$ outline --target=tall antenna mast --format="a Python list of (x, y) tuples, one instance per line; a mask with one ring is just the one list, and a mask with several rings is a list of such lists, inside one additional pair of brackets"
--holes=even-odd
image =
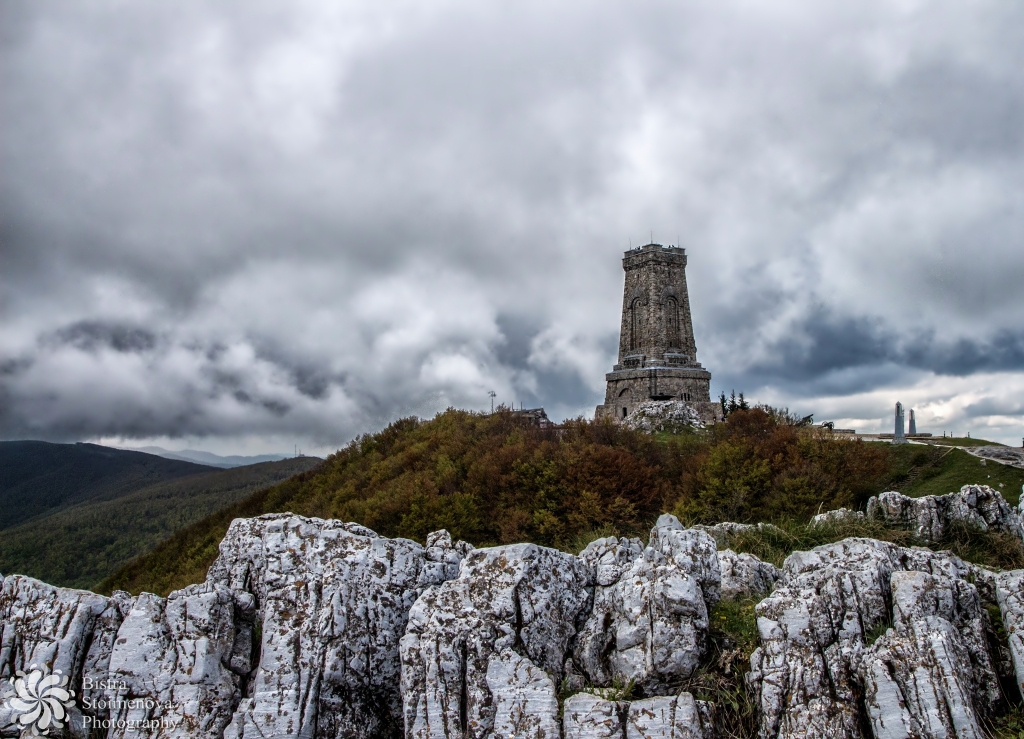
[(491, 399), (491, 414), (493, 414), (494, 410), (494, 400), (496, 396), (496, 395), (495, 391), (491, 390), (488, 394)]

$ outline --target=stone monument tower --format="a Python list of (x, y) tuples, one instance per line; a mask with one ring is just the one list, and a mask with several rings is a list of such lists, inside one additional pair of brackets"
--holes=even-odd
[(625, 276), (618, 362), (606, 376), (607, 384), (605, 403), (597, 407), (596, 416), (623, 419), (641, 402), (679, 400), (692, 404), (706, 423), (720, 420), (720, 405), (710, 401), (711, 374), (698, 364), (685, 273), (687, 258), (683, 248), (652, 243), (626, 252), (623, 259)]
[(894, 444), (904, 444), (908, 443), (905, 434), (905, 420), (904, 409), (901, 402), (897, 402), (895, 412)]

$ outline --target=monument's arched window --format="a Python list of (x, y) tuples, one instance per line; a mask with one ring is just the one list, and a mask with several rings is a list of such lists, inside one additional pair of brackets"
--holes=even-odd
[(630, 305), (630, 338), (629, 347), (632, 352), (638, 350), (643, 346), (644, 318), (643, 304), (641, 298), (635, 298)]
[(666, 336), (668, 346), (672, 348), (680, 348), (679, 313), (678, 302), (675, 297), (668, 297), (665, 302), (665, 314)]

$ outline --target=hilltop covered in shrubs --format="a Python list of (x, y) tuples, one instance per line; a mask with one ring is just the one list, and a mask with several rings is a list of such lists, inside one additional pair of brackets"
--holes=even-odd
[(450, 409), (431, 420), (401, 419), (378, 433), (361, 437), (315, 469), (221, 511), (182, 532), (105, 581), (100, 587), (164, 593), (202, 579), (232, 518), (288, 511), (302, 515), (358, 522), (386, 536), (424, 540), (427, 533), (443, 528), (476, 546), (527, 541), (576, 552), (597, 535), (643, 535), (661, 512), (670, 511), (690, 522), (808, 519), (821, 509), (859, 506), (871, 495), (881, 491), (893, 472), (888, 449), (793, 425), (786, 415), (757, 408), (731, 412), (726, 422), (707, 429), (674, 434), (649, 434), (604, 421), (573, 420), (558, 428), (538, 428), (506, 411), (488, 415)]

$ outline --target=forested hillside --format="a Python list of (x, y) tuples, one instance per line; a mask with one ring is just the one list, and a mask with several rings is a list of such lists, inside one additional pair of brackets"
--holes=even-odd
[(52, 584), (68, 587), (91, 588), (133, 558), (145, 553), (176, 532), (220, 509), (244, 499), (261, 489), (313, 468), (323, 460), (312, 457), (301, 457), (226, 470), (216, 469), (145, 487), (114, 499), (90, 500), (5, 531), (0, 539), (0, 573), (26, 574)]
[(120, 450), (93, 444), (58, 444), (39, 441), (0, 441), (0, 531), (66, 507), (89, 500), (110, 500), (147, 486), (195, 474), (213, 471), (211, 467), (184, 461), (166, 459), (145, 453)]
[(429, 421), (404, 418), (377, 434), (364, 436), (330, 458), (319, 468), (255, 495), (188, 528), (104, 582), (101, 588), (165, 592), (202, 579), (232, 518), (284, 511), (359, 522), (386, 536), (403, 536), (422, 541), (427, 533), (442, 527), (477, 546), (525, 540), (574, 551), (598, 534), (644, 535), (660, 512), (672, 511), (687, 521), (744, 521), (810, 517), (822, 507), (856, 506), (887, 485), (895, 471), (887, 445), (867, 444), (788, 424), (785, 416), (756, 409), (732, 413), (727, 422), (706, 431), (654, 436), (605, 422), (570, 421), (561, 429), (537, 429), (505, 411), (489, 415), (450, 410)]

